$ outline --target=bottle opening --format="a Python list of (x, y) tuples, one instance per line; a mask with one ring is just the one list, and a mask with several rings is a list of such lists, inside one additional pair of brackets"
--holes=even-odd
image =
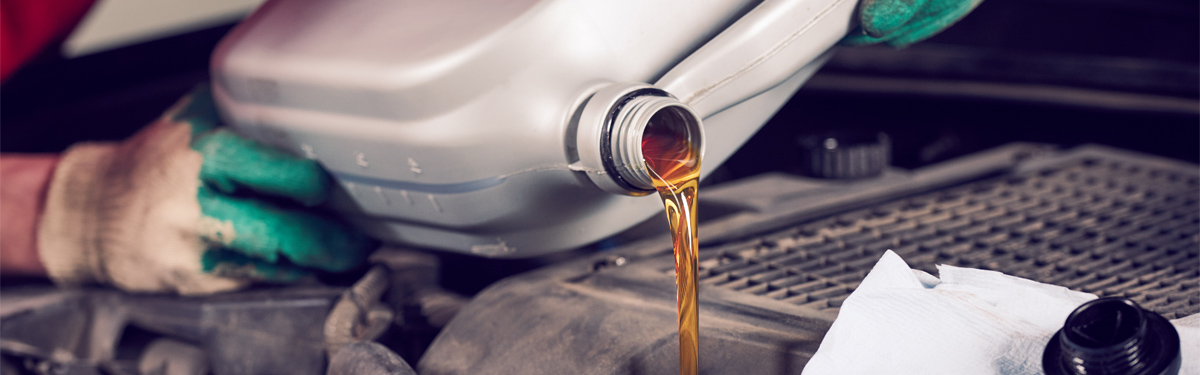
[(650, 119), (642, 135), (641, 147), (643, 158), (650, 173), (658, 175), (662, 180), (673, 180), (685, 175), (696, 173), (699, 166), (700, 157), (699, 146), (699, 134), (692, 129), (699, 129), (689, 124), (691, 114), (678, 107), (672, 106), (664, 108), (653, 115)]
[(645, 84), (621, 83), (604, 87), (591, 96), (580, 113), (576, 140), (580, 169), (590, 171), (587, 175), (596, 186), (609, 193), (640, 196), (655, 192), (654, 177), (651, 173), (651, 168), (663, 178), (665, 173), (699, 173), (699, 161), (704, 149), (701, 120), (690, 107), (661, 90)]
[(680, 175), (698, 171), (702, 147), (702, 132), (700, 119), (684, 104), (669, 96), (644, 95), (632, 98), (621, 107), (616, 117), (617, 121), (612, 132), (613, 167), (619, 180), (629, 185), (629, 189), (644, 193), (656, 190), (650, 168), (664, 178), (667, 174)]

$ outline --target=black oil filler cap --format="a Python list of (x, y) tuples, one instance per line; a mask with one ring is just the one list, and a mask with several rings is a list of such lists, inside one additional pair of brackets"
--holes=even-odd
[(800, 174), (810, 177), (829, 179), (856, 179), (874, 177), (880, 175), (890, 162), (891, 143), (889, 137), (881, 132), (850, 130), (839, 130), (801, 136), (798, 140), (801, 153)]
[(1131, 300), (1121, 297), (1108, 297), (1090, 301), (1080, 306), (1069, 315), (1063, 328), (1054, 334), (1044, 350), (1042, 361), (1044, 372), (1048, 375), (1178, 375), (1181, 364), (1180, 338), (1173, 325), (1159, 314), (1144, 309)]

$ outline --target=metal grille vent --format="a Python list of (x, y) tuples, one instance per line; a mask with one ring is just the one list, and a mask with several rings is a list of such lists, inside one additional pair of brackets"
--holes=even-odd
[(1153, 169), (1134, 164), (1111, 161), (1089, 160), (1050, 170), (991, 179), (887, 203), (807, 223), (757, 238), (702, 251), (699, 278), (703, 286), (731, 289), (819, 309), (838, 308), (886, 249), (892, 249), (914, 267), (935, 274), (935, 263), (992, 270), (1103, 296), (1123, 295), (1171, 319), (1200, 312), (1200, 208), (1197, 203), (1200, 187), (1196, 172)]

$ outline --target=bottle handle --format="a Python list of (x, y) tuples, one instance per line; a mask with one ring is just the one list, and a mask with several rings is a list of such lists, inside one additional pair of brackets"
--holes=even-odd
[(816, 60), (854, 27), (853, 14), (859, 0), (767, 0), (760, 4), (665, 74), (653, 85), (670, 93), (689, 106), (703, 119), (781, 84), (803, 67)]

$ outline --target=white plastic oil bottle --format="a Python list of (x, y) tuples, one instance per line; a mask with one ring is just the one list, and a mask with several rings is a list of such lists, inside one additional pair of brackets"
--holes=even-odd
[(702, 177), (723, 162), (763, 124), (824, 61), (826, 51), (851, 29), (856, 0), (508, 0), (279, 0), (269, 1), (227, 36), (213, 57), (214, 94), (228, 122), (244, 134), (319, 161), (342, 186), (334, 207), (371, 234), (383, 240), (495, 257), (529, 256), (584, 245), (625, 229), (663, 210), (641, 159), (641, 129), (659, 112), (668, 111), (704, 137)]

